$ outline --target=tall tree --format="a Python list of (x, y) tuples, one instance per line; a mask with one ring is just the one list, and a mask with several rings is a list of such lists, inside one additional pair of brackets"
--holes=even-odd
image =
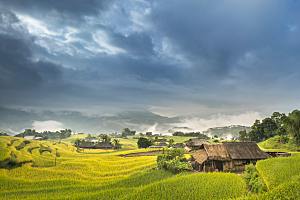
[(122, 131), (122, 137), (127, 137), (128, 136), (135, 135), (136, 131), (133, 131), (128, 128), (124, 128)]
[(300, 146), (300, 111), (298, 110), (294, 110), (293, 112), (289, 113), (288, 117), (286, 121), (287, 129), (288, 133), (294, 138), (298, 146), (299, 144)]

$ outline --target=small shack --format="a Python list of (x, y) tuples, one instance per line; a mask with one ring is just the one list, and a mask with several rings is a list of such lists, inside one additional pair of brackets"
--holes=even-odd
[(78, 146), (79, 148), (92, 149), (113, 149), (114, 147), (114, 145), (108, 142), (99, 142), (97, 143), (85, 141), (81, 141), (79, 145)]
[(176, 143), (171, 146), (174, 148), (184, 148), (185, 146), (185, 144), (183, 143)]
[(200, 149), (203, 144), (210, 144), (206, 141), (208, 140), (196, 138), (193, 138), (189, 139), (187, 142), (186, 140), (186, 145), (189, 149), (194, 150)]
[(114, 145), (108, 142), (100, 142), (95, 144), (95, 149), (113, 149), (114, 147)]
[(149, 146), (149, 148), (159, 148), (168, 147), (168, 143), (164, 142), (158, 142), (160, 143), (156, 143), (153, 145)]
[(259, 160), (265, 159), (271, 156), (259, 149), (256, 143), (252, 142), (225, 142), (227, 143), (215, 144), (205, 144), (201, 145), (200, 149), (192, 152), (192, 157), (193, 159), (192, 164), (194, 169), (198, 171), (210, 172), (215, 171), (232, 171), (237, 172), (245, 170), (245, 165), (252, 163), (255, 164)]

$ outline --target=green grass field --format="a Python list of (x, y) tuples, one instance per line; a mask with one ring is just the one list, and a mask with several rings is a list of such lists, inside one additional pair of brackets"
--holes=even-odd
[(300, 150), (300, 147), (297, 147), (297, 146), (291, 138), (287, 143), (282, 143), (280, 142), (280, 138), (279, 136), (275, 136), (273, 137), (268, 139), (264, 141), (259, 143), (260, 148), (267, 150), (274, 151), (295, 151)]
[[(71, 143), (76, 138), (72, 137), (64, 140), (60, 143), (56, 141), (26, 141), (21, 138), (0, 136), (0, 162), (4, 162), (13, 156), (15, 161), (24, 165), (9, 169), (0, 168), (0, 199), (106, 199), (121, 199), (125, 200), (134, 199), (231, 199), (239, 198), (244, 199), (278, 199), (279, 195), (287, 197), (300, 197), (298, 191), (300, 176), (300, 155), (296, 153), (294, 157), (270, 159), (258, 162), (257, 167), (259, 172), (269, 189), (267, 193), (256, 195), (247, 195), (247, 188), (242, 176), (230, 173), (186, 173), (175, 175), (165, 171), (156, 170), (156, 156), (126, 157), (118, 156), (127, 153), (149, 151), (148, 149), (137, 149), (135, 139), (121, 139), (121, 143), (127, 148), (118, 151), (114, 150), (88, 150), (78, 153)], [(59, 155), (55, 167), (55, 154)]]

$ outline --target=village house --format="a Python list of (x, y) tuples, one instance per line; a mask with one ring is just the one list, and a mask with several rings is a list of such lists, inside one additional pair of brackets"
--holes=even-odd
[(159, 148), (168, 147), (168, 143), (166, 142), (157, 142), (159, 143), (155, 143), (154, 145), (149, 146), (149, 148)]
[(43, 140), (43, 137), (33, 136), (25, 136), (24, 139), (31, 140)]
[(171, 146), (174, 148), (184, 148), (185, 146), (185, 144), (183, 143), (176, 143)]
[(112, 143), (108, 142), (100, 142), (95, 144), (95, 149), (113, 149), (114, 147), (114, 145)]
[(196, 138), (191, 138), (193, 139), (188, 139), (190, 140), (186, 141), (186, 151), (188, 151), (200, 149), (203, 144), (210, 144), (206, 141), (208, 140)]
[(256, 143), (252, 142), (227, 142), (220, 144), (204, 144), (197, 150), (192, 152), (192, 164), (194, 169), (198, 171), (210, 172), (215, 171), (230, 171), (239, 172), (244, 170), (246, 165), (251, 163), (255, 164), (259, 160), (265, 159), (271, 156), (259, 149)]
[(98, 142), (96, 143), (88, 141), (81, 141), (78, 146), (79, 148), (94, 149), (113, 149), (114, 147), (114, 145), (109, 142)]

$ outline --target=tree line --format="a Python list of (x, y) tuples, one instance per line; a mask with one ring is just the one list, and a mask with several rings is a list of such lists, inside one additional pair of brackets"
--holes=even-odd
[(280, 142), (285, 143), (291, 138), (294, 140), (297, 145), (300, 145), (300, 110), (295, 110), (287, 115), (285, 113), (275, 112), (269, 117), (262, 120), (256, 120), (252, 126), (250, 131), (243, 130), (239, 132), (239, 139), (242, 141), (251, 141), (260, 142), (272, 137), (276, 136), (280, 136)]
[(21, 133), (14, 136), (19, 137), (24, 137), (28, 136), (41, 137), (43, 139), (62, 139), (70, 137), (72, 133), (72, 130), (70, 129), (66, 129), (58, 131), (51, 131), (37, 132), (36, 130), (32, 129), (26, 129)]

